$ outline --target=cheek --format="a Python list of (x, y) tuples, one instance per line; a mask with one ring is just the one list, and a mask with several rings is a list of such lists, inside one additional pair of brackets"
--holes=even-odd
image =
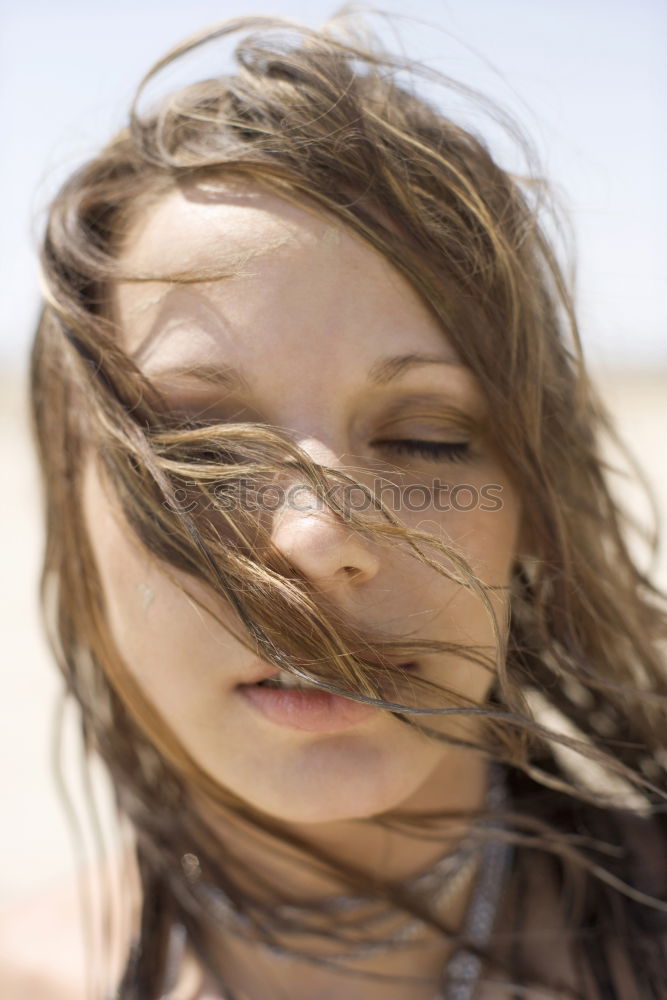
[[(412, 481), (401, 489), (398, 513), (407, 526), (433, 533), (440, 541), (452, 543), (462, 556), (470, 562), (473, 569), (485, 582), (496, 585), (504, 583), (508, 579), (518, 543), (520, 514), (520, 502), (517, 492), (497, 460), (489, 458), (470, 464), (456, 464), (448, 470), (445, 466), (434, 476), (424, 474), (412, 475)], [(389, 502), (396, 511), (393, 494), (388, 492)], [(436, 549), (430, 549), (428, 554), (436, 555)]]
[[(171, 719), (197, 710), (197, 704), (208, 696), (212, 685), (221, 683), (225, 665), (234, 653), (238, 659), (238, 645), (224, 628), (218, 625), (174, 584), (137, 542), (106, 494), (94, 468), (91, 464), (86, 470), (84, 484), (84, 509), (88, 533), (103, 589), (109, 625), (118, 650), (129, 672), (135, 677), (157, 707)], [(187, 587), (199, 596), (196, 586), (188, 579)]]
[[(453, 514), (451, 529), (453, 539), (459, 543), (463, 554), (481, 581), (492, 589), (486, 592), (491, 606), (496, 616), (501, 634), (505, 632), (505, 620), (508, 607), (512, 569), (516, 558), (519, 532), (519, 505), (516, 496), (509, 486), (505, 486), (502, 495), (502, 506), (497, 509), (484, 510), (479, 507), (472, 511)], [(473, 593), (459, 589), (455, 603), (462, 611), (465, 606), (470, 610), (463, 617), (472, 626), (473, 620), (479, 623), (473, 634), (481, 635), (482, 641), (495, 644), (493, 628), (488, 615), (480, 599)]]
[[(506, 479), (495, 476), (466, 480), (474, 489), (459, 492), (460, 507), (467, 508), (475, 494), (480, 498), (485, 482), (502, 486), (487, 503), (493, 509), (483, 509), (484, 499), (468, 509), (455, 509), (422, 515), (411, 515), (409, 525), (431, 533), (444, 543), (453, 545), (458, 554), (467, 561), (480, 580), (491, 588), (486, 593), (501, 639), (506, 638), (511, 574), (517, 552), (520, 524), (520, 505), (516, 493)], [(439, 573), (436, 577), (431, 569), (412, 569), (416, 579), (424, 583), (419, 597), (431, 611), (422, 621), (429, 626), (421, 633), (438, 639), (477, 647), (488, 662), (488, 666), (479, 665), (462, 655), (446, 654), (426, 658), (430, 678), (476, 702), (482, 701), (488, 693), (495, 676), (497, 641), (492, 618), (479, 596)], [(457, 572), (456, 564), (427, 546), (427, 554), (446, 570)], [(416, 568), (419, 564), (411, 560), (411, 565)]]
[[(520, 526), (520, 504), (516, 492), (506, 479), (492, 469), (488, 474), (476, 473), (453, 482), (453, 487), (421, 513), (405, 508), (401, 512), (402, 518), (408, 527), (430, 533), (445, 546), (451, 546), (463, 562), (467, 563), (482, 582), (503, 592), (510, 582), (513, 564), (517, 556)], [(461, 600), (461, 587), (441, 574), (434, 578), (433, 571), (412, 560), (414, 578), (434, 580), (435, 591), (442, 597)], [(434, 562), (448, 571), (458, 574), (457, 562), (433, 546), (425, 544), (423, 550)], [(479, 599), (475, 597), (475, 606), (480, 607)]]

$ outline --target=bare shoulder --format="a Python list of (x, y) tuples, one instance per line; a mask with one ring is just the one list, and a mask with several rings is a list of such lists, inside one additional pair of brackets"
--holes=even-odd
[(70, 881), (55, 885), (0, 913), (0, 996), (15, 1000), (85, 1000), (85, 946), (76, 885)]
[[(99, 927), (96, 913), (88, 919), (82, 910), (78, 878), (70, 876), (57, 882), (0, 912), (0, 997), (4, 1000), (88, 1000), (87, 959), (88, 933)], [(127, 853), (121, 853), (93, 871), (96, 877), (117, 874), (119, 864), (127, 860)], [(124, 892), (131, 906), (134, 898), (132, 880), (124, 882)], [(117, 955), (111, 975), (120, 975), (119, 960)], [(129, 942), (119, 942), (118, 954), (123, 952)]]

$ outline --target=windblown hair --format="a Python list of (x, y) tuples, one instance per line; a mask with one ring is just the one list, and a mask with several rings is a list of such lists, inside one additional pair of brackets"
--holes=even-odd
[[(290, 842), (323, 865), (333, 861), (219, 786), (194, 762), (127, 671), (108, 627), (101, 584), (83, 521), (82, 474), (86, 455), (94, 449), (126, 515), (129, 533), (170, 572), (172, 567), (204, 582), (238, 618), (239, 638), (268, 661), (360, 701), (371, 701), (434, 738), (456, 742), (455, 727), (446, 735), (429, 726), (429, 716), (447, 710), (482, 717), (481, 735), (468, 746), (506, 764), (511, 798), (505, 829), (516, 844), (515, 872), (537, 851), (550, 861), (561, 886), (579, 887), (564, 900), (579, 955), (605, 999), (630, 995), (607, 977), (608, 947), (621, 948), (629, 980), (643, 999), (664, 997), (667, 911), (665, 788), (665, 596), (642, 571), (630, 549), (631, 519), (612, 493), (601, 441), (617, 441), (612, 420), (587, 376), (569, 288), (544, 227), (547, 187), (534, 176), (518, 179), (499, 167), (481, 138), (448, 118), (442, 105), (418, 95), (414, 82), (437, 74), (383, 51), (378, 42), (339, 17), (318, 32), (272, 18), (242, 18), (211, 28), (168, 53), (140, 84), (127, 127), (62, 186), (50, 209), (42, 253), (44, 303), (31, 355), (32, 414), (45, 491), (47, 536), (41, 591), (45, 626), (68, 692), (79, 705), (86, 753), (105, 762), (120, 810), (134, 830), (144, 905), (118, 995), (123, 1000), (160, 996), (170, 926), (180, 920), (205, 967), (224, 985), (226, 977), (205, 945), (206, 908), (180, 859), (195, 853), (206, 881), (222, 888), (260, 941), (309, 930), (272, 926), (271, 891), (221, 852), (187, 793), (195, 786), (238, 824)], [(203, 198), (216, 199), (216, 185), (240, 178), (340, 221), (383, 255), (412, 283), (481, 387), (493, 416), (488, 433), (521, 500), (528, 550), (513, 564), (509, 620), (495, 623), (496, 648), (489, 651), (414, 639), (401, 644), (352, 628), (271, 545), (263, 514), (226, 502), (240, 482), (257, 489), (286, 473), (307, 482), (334, 515), (379, 544), (398, 546), (477, 595), (487, 615), (494, 614), (487, 589), (454, 545), (407, 527), (376, 497), (363, 514), (338, 502), (330, 486), (357, 483), (352, 475), (318, 465), (280, 428), (177, 420), (154, 385), (124, 351), (108, 303), (116, 281), (209, 282), (227, 273), (131, 274), (118, 260), (132, 222), (165, 193), (187, 182)], [(494, 684), (482, 706), (423, 680), (419, 701), (397, 682), (395, 701), (381, 697), (385, 666), (377, 652), (466, 656), (494, 671)], [(147, 83), (172, 62), (207, 41), (248, 29), (235, 49), (237, 72), (181, 88), (142, 113), (138, 107)], [(338, 877), (361, 892), (375, 893), (451, 935), (453, 931), (415, 899), (370, 884), (354, 866), (336, 866)], [(509, 981), (530, 985), (521, 947), (504, 964)], [(439, 75), (445, 96), (462, 90)], [(588, 760), (596, 780), (584, 779)]]

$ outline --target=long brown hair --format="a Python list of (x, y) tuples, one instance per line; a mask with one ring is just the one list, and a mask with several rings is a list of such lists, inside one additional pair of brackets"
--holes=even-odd
[[(610, 940), (622, 949), (635, 986), (645, 1000), (664, 996), (664, 947), (667, 889), (660, 866), (638, 866), (637, 843), (667, 843), (665, 809), (665, 597), (640, 569), (629, 547), (630, 519), (610, 490), (601, 441), (615, 438), (613, 423), (587, 376), (570, 291), (543, 226), (548, 188), (533, 176), (513, 177), (497, 165), (482, 139), (451, 121), (439, 106), (419, 96), (414, 83), (437, 75), (392, 54), (341, 17), (318, 32), (272, 18), (242, 18), (214, 27), (170, 51), (141, 83), (127, 127), (66, 182), (51, 205), (42, 253), (44, 304), (31, 355), (32, 412), (46, 499), (47, 541), (41, 584), (45, 625), (68, 691), (79, 705), (86, 751), (104, 762), (111, 776), (118, 808), (134, 827), (144, 906), (119, 994), (125, 1000), (160, 995), (169, 927), (180, 919), (203, 963), (224, 983), (224, 975), (206, 949), (202, 903), (181, 864), (182, 855), (194, 851), (208, 880), (223, 890), (263, 941), (271, 937), (271, 907), (236, 864), (227, 866), (186, 792), (195, 786), (238, 822), (257, 826), (274, 838), (288, 838), (281, 826), (215, 784), (180, 745), (127, 672), (108, 628), (98, 574), (84, 526), (80, 481), (86, 451), (95, 448), (139, 544), (162, 562), (203, 581), (238, 615), (239, 635), (266, 659), (361, 700), (371, 700), (437, 739), (451, 739), (428, 726), (429, 712), (458, 709), (484, 717), (483, 733), (469, 748), (505, 762), (511, 794), (510, 832), (517, 845), (516, 862), (539, 850), (580, 887), (569, 899), (568, 918), (595, 981), (604, 984), (605, 948)], [(224, 504), (224, 490), (243, 480), (256, 488), (287, 468), (307, 481), (335, 515), (376, 540), (398, 545), (474, 592), (492, 616), (488, 590), (453, 546), (405, 526), (377, 499), (363, 516), (336, 502), (330, 488), (355, 479), (315, 464), (283, 431), (246, 424), (203, 425), (173, 420), (156, 389), (124, 352), (108, 307), (110, 283), (119, 280), (211, 281), (222, 273), (134, 274), (122, 270), (118, 254), (133, 219), (164, 193), (185, 181), (212, 198), (217, 180), (238, 176), (335, 217), (381, 252), (414, 285), (479, 383), (495, 417), (488, 431), (521, 500), (528, 548), (513, 566), (510, 621), (496, 624), (493, 651), (427, 642), (389, 643), (383, 635), (361, 634), (314, 595), (306, 580), (271, 548), (259, 514)], [(413, 654), (437, 651), (467, 656), (495, 671), (494, 687), (482, 706), (424, 682), (422, 705), (381, 699), (378, 649)], [(207, 41), (249, 29), (235, 48), (236, 73), (183, 87), (143, 113), (138, 109), (145, 87), (162, 69)], [(418, 902), (386, 889), (387, 899), (452, 934)], [(353, 866), (337, 866), (338, 876), (361, 891), (376, 891)], [(595, 765), (599, 788), (571, 763), (573, 753)], [(506, 972), (519, 985), (527, 976), (518, 950)], [(446, 94), (458, 85), (440, 76)], [(213, 514), (196, 514), (191, 499)]]

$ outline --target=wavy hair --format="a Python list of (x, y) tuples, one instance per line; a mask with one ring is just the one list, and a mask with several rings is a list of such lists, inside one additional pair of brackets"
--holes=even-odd
[[(664, 861), (642, 862), (644, 846), (664, 855), (667, 832), (665, 813), (665, 596), (639, 567), (628, 540), (636, 525), (612, 494), (602, 441), (620, 441), (586, 371), (569, 286), (544, 226), (551, 207), (547, 187), (533, 172), (513, 177), (496, 163), (483, 139), (447, 117), (446, 96), (455, 93), (483, 100), (448, 78), (386, 51), (369, 32), (340, 16), (317, 32), (279, 19), (246, 17), (215, 26), (171, 50), (140, 83), (127, 126), (65, 182), (50, 207), (41, 256), (44, 302), (31, 354), (31, 410), (44, 487), (47, 534), (41, 589), (45, 628), (69, 695), (78, 703), (86, 755), (102, 760), (111, 777), (118, 811), (131, 823), (142, 890), (142, 909), (117, 995), (123, 1000), (160, 996), (170, 926), (180, 920), (199, 958), (224, 989), (225, 974), (206, 947), (206, 909), (181, 864), (184, 853), (195, 852), (208, 881), (222, 888), (260, 941), (278, 934), (266, 894), (236, 863), (227, 865), (187, 792), (195, 786), (236, 823), (254, 827), (330, 867), (343, 882), (417, 915), (456, 941), (458, 937), (421, 901), (388, 886), (378, 887), (238, 799), (199, 769), (134, 681), (114, 645), (81, 505), (85, 454), (95, 449), (136, 539), (169, 572), (172, 567), (200, 581), (237, 616), (239, 638), (270, 662), (358, 700), (373, 702), (436, 740), (457, 741), (428, 725), (431, 714), (479, 715), (480, 737), (458, 742), (505, 764), (512, 798), (504, 829), (517, 846), (514, 878), (535, 851), (547, 857), (561, 885), (581, 961), (602, 990), (610, 941), (622, 951), (631, 984), (645, 1000), (663, 998), (667, 890)], [(508, 619), (496, 622), (488, 590), (454, 545), (406, 526), (370, 492), (367, 512), (350, 511), (330, 488), (358, 482), (352, 474), (313, 463), (284, 430), (262, 426), (178, 420), (152, 383), (123, 350), (109, 306), (109, 291), (115, 281), (197, 282), (223, 278), (226, 270), (139, 274), (123, 268), (118, 257), (134, 219), (168, 191), (186, 182), (203, 198), (215, 198), (218, 183), (239, 177), (338, 220), (383, 254), (413, 285), (476, 378), (494, 416), (488, 431), (521, 500), (528, 547), (513, 567)], [(475, 594), (494, 625), (494, 650), (427, 641), (391, 642), (384, 635), (354, 629), (271, 545), (264, 517), (224, 501), (240, 482), (257, 489), (287, 474), (306, 481), (332, 514), (379, 544), (397, 545)], [(386, 700), (384, 653), (463, 655), (495, 672), (490, 694), (481, 706), (436, 685), (410, 678), (412, 701), (397, 679), (395, 700)], [(239, 32), (234, 73), (185, 85), (142, 112), (143, 90), (163, 69), (206, 42)], [(525, 987), (530, 979), (520, 947), (503, 964), (508, 980)], [(423, 80), (442, 84), (443, 101), (427, 100), (417, 92)], [(512, 131), (533, 164), (531, 149), (497, 109), (492, 114)], [(318, 935), (306, 917), (294, 933)], [(643, 533), (654, 552), (657, 535)]]

